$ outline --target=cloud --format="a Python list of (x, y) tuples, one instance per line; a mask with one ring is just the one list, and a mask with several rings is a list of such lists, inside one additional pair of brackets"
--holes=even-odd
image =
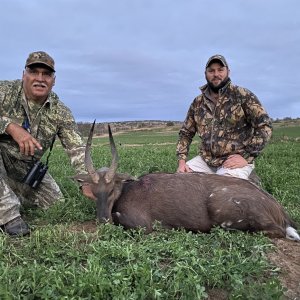
[(27, 54), (35, 50), (45, 50), (55, 58), (57, 69), (57, 78), (55, 90), (60, 97), (72, 110), (77, 120), (89, 121), (96, 117), (100, 121), (143, 120), (149, 119), (172, 120), (183, 120), (190, 104), (199, 91), (198, 87), (205, 83), (204, 66), (207, 60), (212, 54), (219, 53), (224, 54), (230, 64), (232, 81), (249, 89), (257, 95), (272, 117), (300, 117), (300, 108), (296, 105), (300, 95), (298, 87), (300, 76), (297, 71), (300, 63), (298, 56), (300, 44), (300, 21), (297, 15), (300, 7), (300, 1), (290, 0), (288, 5), (282, 0), (239, 0), (227, 1), (191, 0), (187, 2), (176, 0), (132, 0), (128, 1), (116, 0), (107, 1), (89, 0), (45, 0), (41, 6), (40, 1), (2, 0), (1, 8), (0, 30), (4, 38), (1, 49), (0, 72), (0, 79), (11, 79), (20, 78)]

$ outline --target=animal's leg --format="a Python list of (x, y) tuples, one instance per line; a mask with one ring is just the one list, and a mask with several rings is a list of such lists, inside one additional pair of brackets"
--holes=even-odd
[(115, 213), (112, 213), (113, 223), (117, 225), (121, 225), (126, 229), (142, 227), (140, 228), (146, 228), (146, 232), (148, 233), (152, 231), (152, 226), (146, 219), (141, 217), (142, 216), (135, 216), (134, 218), (129, 216), (124, 213), (117, 212), (113, 212)]
[(262, 231), (264, 234), (270, 238), (282, 238), (286, 237), (286, 232), (280, 227), (276, 225), (272, 224), (265, 226), (263, 226)]

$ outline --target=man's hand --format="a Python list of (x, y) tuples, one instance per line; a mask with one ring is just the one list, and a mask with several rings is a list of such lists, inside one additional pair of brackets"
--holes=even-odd
[(183, 160), (179, 160), (178, 163), (178, 165), (177, 172), (180, 173), (192, 172), (192, 171), (188, 166), (185, 161), (186, 160), (181, 159)]
[(242, 168), (246, 166), (247, 166), (248, 163), (241, 155), (237, 154), (233, 154), (232, 156), (231, 154), (223, 164), (222, 167), (224, 168), (233, 169), (238, 168)]
[(23, 128), (17, 124), (13, 123), (11, 123), (7, 126), (6, 131), (6, 133), (12, 136), (12, 137), (18, 144), (20, 149), (20, 153), (26, 155), (26, 156), (30, 155), (33, 156), (34, 154), (35, 149), (37, 148), (42, 151), (42, 147), (38, 141), (28, 132)]
[(90, 184), (85, 184), (81, 186), (81, 190), (84, 196), (85, 196), (93, 200), (97, 200), (97, 199), (94, 195), (92, 191), (91, 186)]

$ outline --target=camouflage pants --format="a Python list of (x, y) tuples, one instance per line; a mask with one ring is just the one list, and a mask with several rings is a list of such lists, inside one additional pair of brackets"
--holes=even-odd
[(0, 225), (5, 224), (16, 217), (20, 216), (20, 205), (29, 205), (46, 209), (51, 205), (58, 200), (63, 201), (63, 196), (58, 185), (49, 173), (47, 172), (41, 183), (37, 189), (34, 189), (20, 182), (24, 175), (24, 170), (29, 169), (25, 165), (26, 163), (19, 161), (15, 161), (9, 160), (9, 163), (3, 161), (7, 158), (0, 150)]

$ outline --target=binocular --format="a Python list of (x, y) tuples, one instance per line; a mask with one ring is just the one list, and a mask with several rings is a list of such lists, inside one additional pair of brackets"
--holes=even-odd
[(35, 189), (38, 187), (45, 175), (48, 169), (48, 166), (43, 164), (41, 161), (37, 161), (28, 172), (25, 176), (22, 182), (26, 184)]

